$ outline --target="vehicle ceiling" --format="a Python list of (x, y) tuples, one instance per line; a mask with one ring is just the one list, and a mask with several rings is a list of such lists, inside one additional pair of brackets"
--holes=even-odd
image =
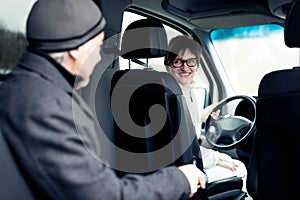
[(108, 25), (108, 31), (119, 32), (122, 16), (122, 12), (126, 9), (130, 9), (142, 13), (144, 12), (150, 15), (160, 16), (162, 20), (166, 19), (170, 19), (180, 24), (184, 24), (190, 28), (197, 27), (209, 30), (217, 28), (227, 28), (241, 26), (246, 26), (271, 23), (284, 23), (284, 19), (290, 4), (292, 0), (124, 0), (104, 1), (102, 0), (102, 7), (105, 16), (110, 23)]

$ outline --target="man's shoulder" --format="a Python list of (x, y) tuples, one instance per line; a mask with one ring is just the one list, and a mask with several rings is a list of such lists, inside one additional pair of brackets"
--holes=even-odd
[(5, 107), (9, 105), (18, 109), (26, 109), (26, 107), (29, 109), (39, 110), (42, 109), (49, 109), (52, 104), (52, 106), (56, 105), (53, 103), (60, 104), (71, 104), (71, 96), (62, 90), (53, 83), (35, 75), (28, 75), (12, 74), (12, 76), (7, 79), (0, 88), (0, 95), (1, 101), (0, 106)]

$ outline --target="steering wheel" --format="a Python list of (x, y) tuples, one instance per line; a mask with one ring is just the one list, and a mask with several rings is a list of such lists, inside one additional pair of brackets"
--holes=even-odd
[[(252, 121), (244, 117), (226, 114), (222, 114), (221, 112), (218, 117), (215, 119), (211, 116), (207, 119), (206, 124), (205, 136), (209, 144), (213, 146), (218, 149), (232, 149), (240, 144), (247, 139), (249, 135), (253, 132), (255, 128), (255, 123), (256, 117)], [(243, 95), (237, 95), (225, 99), (219, 102), (217, 106), (213, 110), (212, 112), (216, 112), (218, 110), (222, 111), (224, 106), (230, 102), (237, 99), (243, 99), (250, 102), (253, 107), (255, 116), (256, 116), (256, 99), (254, 97)]]

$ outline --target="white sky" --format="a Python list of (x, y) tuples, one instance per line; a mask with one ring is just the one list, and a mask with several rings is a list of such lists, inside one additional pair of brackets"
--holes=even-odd
[(25, 31), (26, 20), (31, 7), (36, 0), (0, 0), (0, 25), (4, 24), (6, 28), (11, 29), (9, 30), (19, 31), (24, 33)]

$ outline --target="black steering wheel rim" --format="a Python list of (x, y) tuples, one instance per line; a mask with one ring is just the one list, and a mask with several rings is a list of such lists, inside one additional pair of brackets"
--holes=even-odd
[[(238, 99), (242, 99), (250, 102), (253, 107), (254, 111), (254, 118), (252, 121), (247, 119), (247, 118), (240, 116), (230, 115), (221, 119), (214, 120), (210, 117), (207, 119), (206, 124), (206, 128), (205, 135), (207, 142), (215, 148), (218, 149), (222, 149), (226, 150), (235, 148), (237, 146), (243, 142), (253, 133), (255, 129), (256, 113), (256, 100), (254, 97), (245, 95), (236, 95), (224, 99), (218, 103), (218, 105), (214, 108), (212, 112), (216, 111), (228, 103), (234, 100)], [(240, 125), (240, 128), (237, 128), (237, 132), (232, 130), (228, 132), (224, 131), (224, 128), (219, 128), (216, 130), (220, 130), (220, 133), (214, 134), (218, 136), (219, 137), (212, 137), (211, 134), (212, 134), (210, 130), (213, 126), (218, 126), (217, 121), (219, 124), (230, 121)], [(220, 144), (216, 141), (219, 141), (219, 138), (222, 138), (225, 133), (231, 135), (229, 136), (231, 143), (227, 144)], [(240, 138), (236, 139), (238, 135), (239, 134), (242, 136)], [(212, 120), (215, 122), (211, 123)], [(241, 132), (243, 133), (241, 135), (240, 132)]]

